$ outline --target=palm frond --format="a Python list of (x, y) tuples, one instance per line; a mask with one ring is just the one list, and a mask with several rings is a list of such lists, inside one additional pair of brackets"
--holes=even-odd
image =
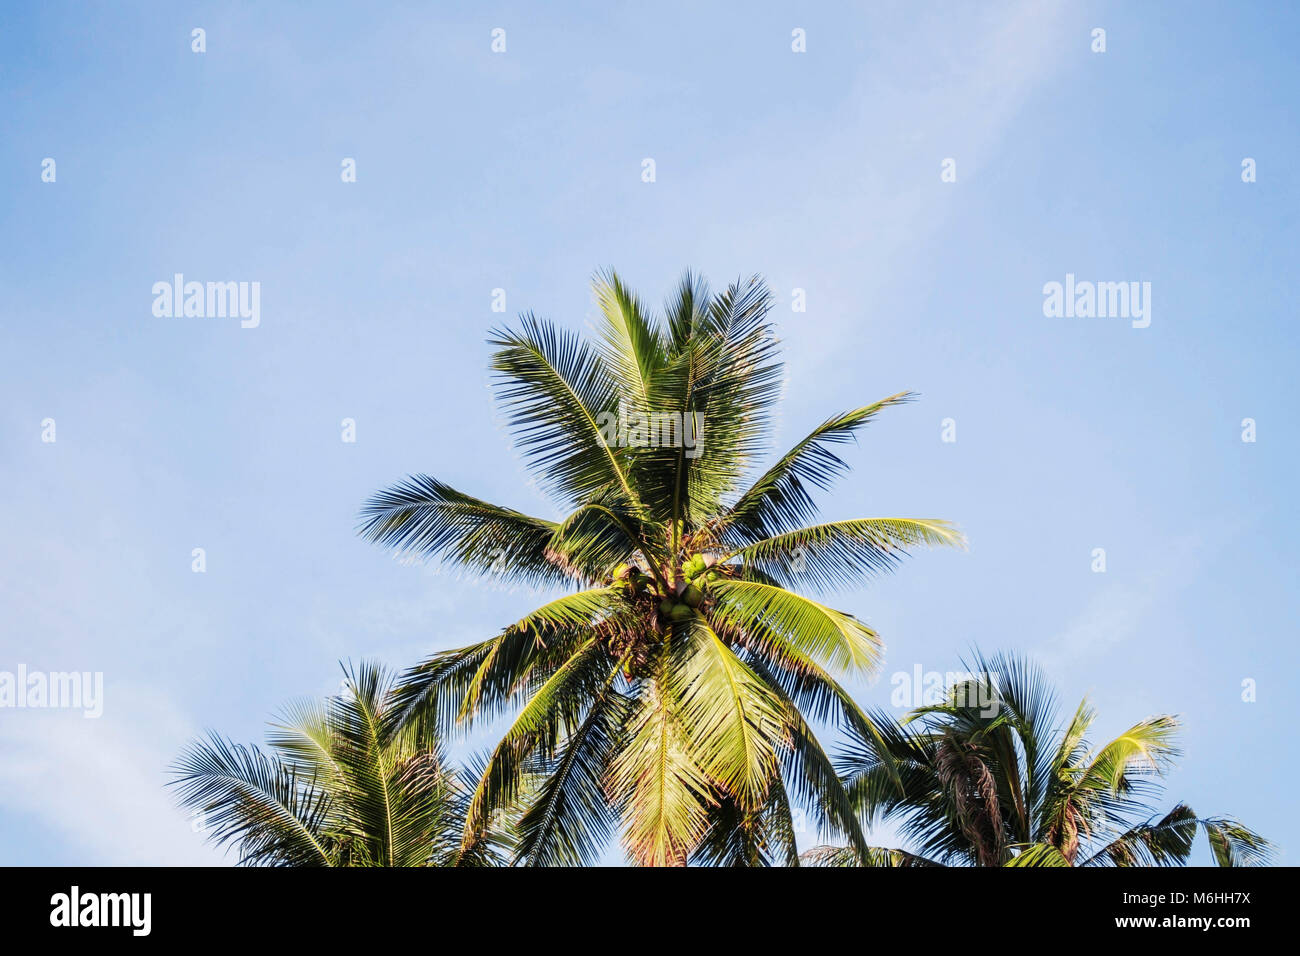
[(566, 731), (579, 725), (594, 682), (608, 678), (613, 664), (605, 647), (593, 638), (588, 638), (532, 695), (492, 753), (471, 799), (465, 823), (465, 844), (472, 843), (479, 831), (487, 827), (493, 812), (518, 798), (525, 779), (529, 758), (539, 752), (544, 758), (553, 756), (556, 746)]
[(395, 700), (392, 675), (372, 661), (354, 666), (345, 666), (345, 689), (321, 705), (299, 703), (287, 707), (269, 735), (274, 754), (231, 744), (214, 735), (193, 744), (177, 764), (173, 781), (184, 803), (201, 811), (213, 842), (237, 844), (243, 864), (285, 866), (362, 866), (499, 865), (504, 862), (505, 828), (483, 828), (474, 846), (461, 847), (467, 796), (457, 771), (446, 764), (441, 740), (425, 722), (403, 724), (391, 718)]
[(501, 575), (501, 580), (538, 586), (570, 583), (573, 575), (550, 558), (547, 549), (559, 526), (555, 523), (539, 519), (468, 496), (427, 475), (415, 475), (372, 496), (363, 506), (358, 533), (365, 539), (393, 550), (398, 556), (445, 560), (478, 573)]
[(1023, 847), (1016, 855), (1010, 857), (1003, 865), (1009, 867), (1068, 867), (1072, 865), (1057, 847), (1051, 844), (1037, 843)]
[(395, 689), (391, 717), (399, 724), (424, 722), (441, 729), (456, 727), (468, 732), (478, 721), (498, 716), (541, 682), (572, 653), (586, 636), (582, 631), (549, 630), (544, 639), (535, 631), (528, 628), (511, 627), (501, 635), (468, 647), (437, 653), (406, 672)]
[(713, 867), (738, 867), (799, 866), (793, 811), (782, 782), (778, 777), (771, 783), (765, 803), (758, 808), (746, 808), (730, 797), (722, 798), (719, 805), (710, 809), (710, 824), (691, 856), (691, 864)]
[(630, 563), (637, 553), (652, 551), (652, 535), (647, 535), (637, 513), (620, 503), (617, 495), (607, 494), (595, 498), (576, 509), (561, 522), (547, 545), (547, 557), (559, 567), (590, 582), (607, 582), (614, 568), (621, 563)]
[(656, 658), (656, 679), (641, 680), (629, 719), (625, 745), (614, 761), (609, 775), (610, 790), (624, 801), (623, 843), (638, 865), (683, 865), (709, 825), (708, 808), (717, 804), (711, 781), (691, 757), (691, 742), (681, 721), (678, 703), (669, 696), (673, 684), (668, 678), (668, 651), (665, 647)]
[(755, 808), (764, 802), (768, 787), (776, 774), (779, 750), (788, 745), (789, 737), (785, 708), (777, 692), (729, 649), (703, 619), (694, 620), (684, 629), (690, 640), (678, 642), (681, 652), (675, 656), (671, 677), (673, 697), (680, 721), (687, 734), (694, 763), (743, 808)]
[[(675, 396), (674, 410), (693, 414), (700, 427), (695, 458), (677, 454), (658, 457), (666, 501), (679, 498), (680, 517), (694, 527), (719, 514), (727, 497), (733, 495), (745, 472), (766, 449), (772, 411), (781, 394), (783, 369), (776, 356), (777, 340), (767, 317), (773, 300), (763, 281), (754, 277), (744, 283), (735, 283), (713, 298), (705, 315), (693, 315), (690, 334), (661, 374), (664, 396)], [(683, 489), (674, 497), (673, 488)]]
[(719, 527), (724, 530), (726, 539), (743, 545), (792, 531), (812, 521), (817, 516), (817, 507), (809, 488), (828, 491), (835, 479), (847, 472), (848, 466), (832, 449), (853, 440), (857, 431), (886, 407), (906, 403), (914, 397), (912, 392), (901, 392), (875, 403), (829, 418), (798, 443), (759, 478), (719, 519)]
[(629, 506), (640, 506), (628, 479), (629, 451), (608, 440), (600, 416), (616, 414), (619, 390), (595, 352), (573, 333), (530, 315), (522, 317), (520, 331), (499, 330), (491, 341), (497, 349), (491, 365), (497, 374), (498, 395), (517, 444), (544, 488), (572, 504), (580, 504), (590, 495), (608, 492), (620, 494)]
[(860, 853), (851, 847), (823, 845), (809, 849), (801, 855), (801, 865), (815, 867), (879, 867), (883, 868), (930, 867), (943, 865), (900, 849), (868, 846), (866, 854)]
[(565, 740), (562, 750), (553, 758), (539, 760), (534, 772), (542, 780), (521, 820), (518, 858), (531, 866), (565, 866), (588, 865), (596, 860), (615, 829), (617, 804), (607, 799), (605, 787), (613, 762), (623, 743), (622, 737), (631, 701), (616, 687), (623, 660), (616, 662), (598, 694), (594, 697), (581, 723)]
[(720, 580), (710, 588), (717, 596), (717, 604), (709, 615), (722, 629), (743, 631), (751, 635), (760, 648), (779, 637), (785, 644), (815, 662), (836, 668), (864, 673), (874, 672), (882, 661), (883, 645), (877, 633), (849, 614), (835, 610), (789, 590), (755, 581)]
[(696, 337), (697, 332), (708, 323), (711, 298), (708, 282), (688, 269), (684, 272), (675, 292), (666, 305), (668, 347), (671, 355), (680, 355)]
[(622, 593), (621, 586), (603, 586), (561, 596), (533, 610), (507, 628), (507, 632), (524, 633), (534, 636), (543, 641), (548, 633), (576, 628), (590, 627), (613, 610), (615, 601)]
[(638, 298), (622, 281), (615, 271), (611, 269), (597, 275), (592, 285), (602, 318), (598, 327), (600, 334), (600, 353), (604, 366), (615, 380), (624, 399), (644, 409), (655, 408), (655, 379), (668, 358), (660, 332)]
[[(811, 813), (817, 825), (819, 836), (847, 839), (851, 847), (866, 857), (870, 851), (853, 806), (834, 765), (794, 701), (784, 691), (781, 680), (760, 660), (750, 660), (751, 667), (771, 686), (778, 690), (787, 709), (787, 720), (790, 730), (790, 743), (781, 756), (783, 791), (788, 791), (802, 808)], [(797, 848), (792, 847), (791, 852), (797, 853)]]
[(192, 743), (179, 759), (173, 772), (172, 786), (176, 787), (182, 804), (198, 814), (211, 839), (219, 845), (238, 844), (240, 865), (335, 866), (335, 861), (322, 834), (333, 808), (327, 793), (313, 786), (312, 778), (304, 780), (293, 765), (266, 755), (256, 748), (235, 744), (213, 734)]
[(347, 691), (330, 699), (329, 725), (334, 738), (333, 753), (345, 779), (349, 797), (340, 809), (353, 833), (366, 834), (366, 853), (377, 865), (392, 866), (397, 864), (398, 845), (402, 839), (403, 820), (395, 775), (397, 759), (388, 746), (392, 730), (383, 713), (385, 699), (391, 692), (390, 679), (378, 665), (364, 662), (347, 675)]
[(831, 591), (860, 585), (868, 578), (891, 571), (915, 547), (965, 547), (965, 539), (950, 523), (937, 519), (876, 518), (847, 520), (805, 527), (754, 542), (727, 554), (724, 559), (757, 569), (784, 587), (809, 586), (820, 591)]
[(1220, 867), (1265, 866), (1273, 861), (1276, 851), (1272, 843), (1231, 817), (1199, 819), (1200, 826), (1206, 831), (1215, 860)]
[(1129, 776), (1135, 773), (1163, 773), (1180, 753), (1177, 743), (1178, 721), (1170, 715), (1158, 715), (1141, 721), (1101, 748), (1084, 769), (1074, 788), (1100, 789), (1112, 793), (1120, 791)]

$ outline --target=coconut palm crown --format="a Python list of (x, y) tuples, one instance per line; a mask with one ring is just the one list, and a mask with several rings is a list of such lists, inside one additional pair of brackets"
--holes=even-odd
[(797, 807), (811, 811), (819, 826), (867, 852), (858, 821), (810, 721), (874, 732), (834, 675), (870, 672), (881, 662), (881, 641), (861, 620), (802, 594), (854, 586), (893, 567), (915, 546), (962, 545), (962, 535), (942, 519), (866, 518), (817, 524), (814, 497), (848, 469), (835, 451), (879, 413), (912, 397), (906, 391), (829, 418), (763, 471), (758, 470), (784, 380), (769, 312), (773, 299), (758, 276), (715, 294), (688, 272), (658, 319), (611, 271), (595, 277), (598, 335), (593, 342), (530, 314), (490, 339), (498, 399), (525, 462), (564, 516), (552, 521), (479, 500), (428, 476), (413, 476), (373, 496), (362, 509), (360, 534), (405, 556), (439, 560), (515, 583), (567, 591), (480, 644), (436, 654), (408, 672), (399, 691), (406, 721), (462, 726), (506, 713), (515, 714), (472, 795), (463, 839), (470, 846), (500, 808), (523, 804), (517, 861), (546, 865), (588, 863), (599, 857), (616, 830), (634, 862), (645, 865), (794, 863)]
[(1161, 811), (1162, 778), (1178, 757), (1177, 720), (1168, 714), (1146, 718), (1105, 743), (1090, 743), (1088, 733), (1097, 715), (1085, 697), (1062, 727), (1052, 689), (1041, 669), (1024, 656), (1004, 653), (987, 658), (977, 653), (964, 667), (968, 675), (949, 689), (943, 702), (913, 711), (901, 722), (882, 714), (873, 715), (873, 735), (857, 735), (840, 759), (846, 789), (867, 820), (894, 820), (908, 849), (874, 849), (864, 856), (854, 848), (819, 847), (806, 853), (805, 862), (826, 865), (924, 866), (929, 865), (1017, 866), (1180, 866), (1190, 858), (1198, 832), (1205, 833), (1214, 860), (1218, 866), (1262, 865), (1270, 861), (1274, 850), (1269, 842), (1231, 817), (1199, 817), (1185, 802)]

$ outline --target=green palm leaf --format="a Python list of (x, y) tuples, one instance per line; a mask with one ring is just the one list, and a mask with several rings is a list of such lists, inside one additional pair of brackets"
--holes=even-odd
[(417, 475), (373, 495), (362, 508), (359, 535), (392, 550), (402, 557), (440, 558), (478, 573), (501, 575), (502, 580), (538, 586), (568, 583), (572, 575), (549, 556), (549, 548), (559, 525), (473, 498), (427, 476)]
[(667, 678), (667, 651), (661, 651), (656, 660), (657, 680), (643, 681), (629, 714), (626, 744), (610, 767), (610, 789), (624, 801), (624, 845), (635, 861), (642, 865), (683, 865), (709, 825), (708, 807), (717, 803), (712, 791), (712, 782), (691, 757), (692, 748), (676, 702), (668, 697), (674, 685)]
[(576, 729), (565, 741), (562, 751), (550, 760), (542, 759), (532, 771), (542, 780), (520, 823), (519, 858), (532, 866), (567, 866), (591, 864), (597, 859), (615, 828), (617, 806), (606, 797), (605, 785), (621, 743), (620, 736), (626, 723), (629, 701), (617, 688), (621, 660), (613, 668)]
[(615, 271), (610, 270), (597, 276), (593, 284), (602, 319), (599, 329), (601, 336), (600, 352), (604, 366), (618, 384), (620, 392), (625, 399), (643, 409), (654, 408), (657, 377), (668, 358), (660, 332), (635, 294), (624, 284)]
[(727, 538), (741, 544), (753, 542), (795, 530), (813, 519), (818, 511), (808, 487), (824, 491), (830, 488), (834, 480), (848, 471), (849, 466), (832, 451), (833, 447), (854, 440), (856, 431), (887, 407), (908, 402), (915, 396), (909, 392), (901, 392), (873, 404), (829, 418), (798, 443), (756, 481), (720, 519), (719, 524), (727, 533)]
[(783, 638), (786, 646), (795, 648), (804, 656), (820, 664), (849, 671), (872, 672), (879, 666), (883, 655), (883, 643), (874, 631), (850, 615), (840, 612), (777, 586), (752, 581), (731, 580), (715, 584), (718, 601), (710, 616), (723, 630), (734, 630), (755, 635), (760, 647), (776, 636)]
[(965, 538), (947, 522), (936, 519), (855, 519), (811, 526), (760, 540), (727, 554), (724, 559), (737, 561), (744, 567), (754, 569), (789, 588), (804, 584), (826, 591), (859, 585), (872, 576), (891, 571), (908, 553), (908, 549), (924, 546), (965, 547)]
[(597, 354), (575, 335), (533, 316), (524, 316), (519, 332), (498, 331), (491, 343), (498, 348), (492, 364), (498, 379), (498, 395), (517, 443), (545, 489), (577, 505), (590, 495), (610, 491), (620, 494), (629, 505), (640, 505), (628, 479), (629, 456), (626, 449), (606, 441), (600, 416), (617, 410), (618, 389)]
[(689, 641), (680, 641), (685, 650), (674, 657), (671, 683), (679, 717), (689, 738), (693, 762), (744, 808), (753, 808), (762, 804), (777, 767), (779, 749), (789, 744), (788, 720), (779, 693), (736, 656), (701, 618), (684, 628)]
[(457, 773), (445, 764), (440, 740), (427, 725), (397, 723), (389, 714), (395, 703), (392, 678), (376, 665), (365, 663), (347, 671), (346, 690), (320, 705), (301, 703), (289, 706), (269, 737), (273, 754), (230, 743), (213, 734), (190, 745), (174, 768), (172, 783), (184, 805), (200, 813), (209, 839), (220, 845), (237, 845), (241, 865), (327, 866), (499, 865), (512, 839), (504, 828), (483, 832), (475, 845), (462, 851), (461, 836), (467, 801)]
[(321, 836), (332, 807), (327, 794), (301, 779), (293, 765), (214, 735), (193, 743), (177, 762), (173, 781), (184, 805), (197, 812), (211, 839), (219, 845), (239, 844), (241, 865), (334, 866), (334, 858)]
[(587, 693), (592, 682), (611, 672), (613, 664), (603, 646), (593, 639), (589, 639), (536, 690), (495, 749), (481, 777), (471, 800), (466, 821), (466, 844), (473, 842), (479, 831), (488, 826), (492, 812), (516, 800), (524, 783), (529, 758), (539, 751), (546, 756), (552, 756), (562, 731), (579, 724)]

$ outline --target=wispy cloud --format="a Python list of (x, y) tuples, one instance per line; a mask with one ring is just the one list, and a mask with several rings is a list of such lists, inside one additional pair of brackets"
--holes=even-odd
[[(8, 711), (0, 715), (0, 806), (9, 814), (34, 819), (76, 850), (77, 862), (95, 865), (209, 865), (224, 862), (220, 853), (204, 844), (188, 816), (178, 809), (165, 789), (166, 769), (192, 730), (187, 721), (166, 701), (138, 688), (115, 688), (116, 720), (90, 720), (75, 712)], [(39, 851), (30, 847), (22, 854), (24, 863), (42, 863)]]
[[(1107, 656), (1118, 647), (1139, 638), (1152, 612), (1180, 588), (1195, 578), (1205, 546), (1206, 536), (1199, 534), (1185, 536), (1170, 543), (1150, 566), (1151, 570), (1125, 577), (1116, 576), (1094, 594), (1064, 628), (1037, 651), (1038, 658), (1053, 674), (1063, 674), (1072, 666)], [(1113, 566), (1107, 576), (1120, 574)]]

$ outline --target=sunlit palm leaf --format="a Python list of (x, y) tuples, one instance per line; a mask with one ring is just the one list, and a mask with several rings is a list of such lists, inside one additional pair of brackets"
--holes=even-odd
[(405, 673), (395, 691), (393, 715), (399, 722), (426, 721), (444, 729), (455, 727), (467, 732), (479, 721), (497, 716), (547, 677), (551, 671), (569, 657), (587, 635), (577, 631), (548, 631), (544, 640), (536, 631), (526, 628), (512, 627), (503, 634), (472, 646), (438, 653)]
[(674, 461), (685, 473), (685, 516), (698, 523), (721, 512), (724, 498), (731, 494), (756, 457), (766, 449), (772, 411), (781, 394), (783, 369), (776, 356), (777, 340), (767, 317), (773, 299), (765, 284), (755, 276), (744, 284), (736, 283), (715, 297), (702, 321), (664, 373), (673, 380), (664, 392), (680, 395), (686, 409), (695, 413), (703, 426), (697, 458), (676, 457)]
[(860, 585), (870, 577), (891, 571), (915, 547), (965, 547), (965, 539), (950, 523), (936, 519), (885, 519), (856, 519), (811, 526), (764, 539), (732, 552), (726, 558), (757, 569), (788, 588), (803, 585), (826, 591)]
[(875, 632), (857, 619), (788, 590), (763, 583), (737, 580), (718, 582), (714, 588), (719, 601), (711, 616), (724, 629), (736, 629), (756, 636), (760, 647), (774, 635), (783, 638), (785, 643), (819, 664), (867, 673), (875, 671), (880, 664), (883, 652), (882, 642)]
[(1009, 858), (1003, 865), (1009, 867), (1068, 867), (1072, 865), (1055, 845), (1038, 843), (1025, 847), (1016, 855)]
[(1118, 792), (1130, 774), (1145, 772), (1160, 773), (1167, 769), (1181, 752), (1176, 743), (1178, 721), (1169, 715), (1158, 715), (1138, 723), (1110, 742), (1089, 761), (1075, 786), (1075, 790), (1084, 788), (1105, 789), (1112, 793)]
[(622, 281), (612, 269), (597, 276), (593, 286), (602, 319), (599, 326), (601, 339), (600, 352), (605, 367), (617, 382), (623, 397), (641, 409), (655, 408), (657, 374), (667, 361), (667, 355), (658, 329), (638, 298)]
[(623, 843), (635, 861), (642, 865), (683, 865), (710, 823), (707, 808), (718, 803), (712, 794), (712, 783), (691, 757), (691, 743), (681, 723), (676, 701), (668, 696), (666, 651), (659, 656), (657, 680), (643, 680), (630, 714), (625, 746), (612, 765), (609, 782), (612, 797), (625, 801)]
[(690, 640), (677, 642), (681, 648), (672, 661), (672, 691), (678, 718), (689, 739), (692, 759), (697, 766), (745, 809), (757, 808), (765, 801), (767, 788), (777, 769), (778, 750), (788, 744), (789, 734), (785, 708), (777, 692), (757, 675), (726, 646), (702, 618), (683, 629)]
[(718, 521), (727, 541), (745, 544), (793, 531), (816, 518), (817, 508), (809, 489), (828, 490), (836, 478), (848, 471), (848, 465), (832, 451), (833, 447), (853, 440), (856, 431), (886, 407), (911, 401), (911, 392), (901, 392), (878, 402), (828, 419), (798, 443), (759, 478)]

